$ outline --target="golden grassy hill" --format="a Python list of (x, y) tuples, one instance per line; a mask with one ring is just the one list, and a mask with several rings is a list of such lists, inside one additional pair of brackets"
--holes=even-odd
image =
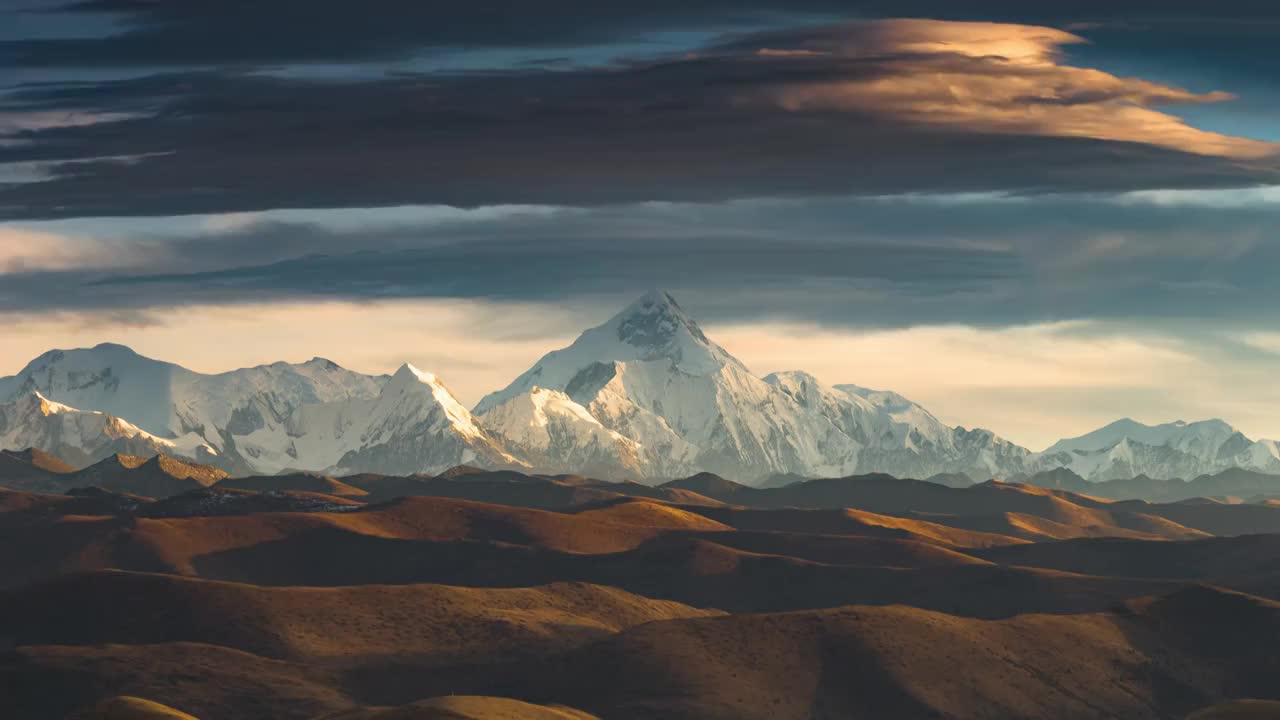
[(126, 696), (119, 696), (99, 702), (91, 709), (76, 714), (67, 720), (199, 720), (193, 716), (155, 702), (139, 698)]
[(1061, 521), (1030, 514), (1009, 512), (983, 515), (949, 516), (927, 516), (931, 519), (948, 526), (1008, 536), (1036, 542), (1093, 537), (1116, 537), (1146, 540), (1184, 540), (1211, 537), (1208, 533), (1179, 525), (1160, 516), (1094, 511), (1064, 518), (1059, 515)]
[(257, 655), (215, 645), (173, 642), (154, 645), (22, 646), (0, 655), (0, 679), (7, 691), (6, 717), (15, 720), (49, 720), (91, 708), (104, 699), (121, 695), (145, 698), (169, 707), (179, 708), (200, 720), (305, 720), (360, 704), (341, 688), (341, 674), (324, 668), (263, 658)]
[[(1079, 612), (1100, 609), (1129, 597), (1160, 592), (1167, 582), (1104, 577), (994, 565), (942, 546), (931, 553), (919, 539), (859, 547), (846, 536), (754, 531), (739, 538), (737, 532), (654, 528), (547, 512), (442, 499), (415, 498), (351, 513), (284, 513), (165, 519), (86, 519), (30, 528), (1, 528), (0, 557), (0, 585), (14, 587), (65, 573), (113, 568), (266, 585), (324, 586), (427, 583), (485, 587), (525, 587), (563, 581), (608, 585), (649, 597), (736, 612), (764, 612), (862, 604), (910, 603), (957, 614), (996, 617), (1022, 612)], [(871, 528), (889, 535), (884, 541), (899, 538), (899, 529)], [(881, 563), (873, 559), (876, 546), (889, 552)]]
[[(995, 482), (964, 490), (876, 476), (804, 482), (764, 491), (704, 475), (660, 487), (459, 468), (437, 477), (357, 476), (340, 480), (307, 474), (204, 483), (163, 460), (116, 459), (104, 467), (124, 477), (198, 486), (157, 500), (100, 489), (69, 496), (0, 491), (0, 709), (5, 719), (387, 720), (501, 718), (536, 720), (849, 720), (891, 718), (1018, 719), (1251, 717), (1279, 699), (1280, 534), (1238, 535), (1240, 529), (1269, 526), (1278, 508), (1240, 504), (1115, 502), (1077, 494)], [(386, 499), (397, 488), (410, 497)]]
[(852, 535), (819, 534), (796, 532), (740, 531), (701, 536), (719, 545), (755, 554), (780, 556), (837, 566), (896, 568), (937, 568), (961, 565), (980, 565), (989, 563), (959, 549), (920, 540)]
[(581, 519), (599, 522), (628, 524), (667, 529), (707, 531), (725, 531), (734, 529), (729, 526), (693, 512), (666, 504), (645, 499), (629, 499), (624, 501), (613, 503), (605, 507), (578, 512), (574, 516)]
[(367, 491), (331, 477), (310, 473), (293, 473), (284, 475), (229, 478), (218, 481), (216, 487), (259, 492), (270, 491), (288, 491), (307, 492), (360, 499), (369, 496)]
[(1280, 701), (1250, 700), (1238, 700), (1219, 704), (1195, 712), (1188, 716), (1186, 720), (1280, 720)]
[(506, 698), (473, 696), (450, 696), (425, 700), (397, 708), (346, 711), (326, 717), (322, 720), (597, 720), (595, 716), (562, 706), (536, 705)]
[(19, 645), (139, 645), (179, 642), (215, 644), (271, 658), (345, 661), (412, 656), (421, 664), (441, 664), (548, 653), (589, 642), (645, 622), (719, 614), (666, 601), (646, 599), (615, 588), (565, 582), (534, 588), (490, 589), (430, 585), (360, 586), (328, 588), (268, 587), (112, 571), (71, 576), (18, 591), (0, 593), (0, 617), (22, 620), (0, 622), (2, 635)]
[(611, 483), (575, 476), (537, 476), (508, 471), (498, 472), (462, 471), (433, 476), (390, 476), (367, 474), (344, 477), (340, 481), (368, 493), (365, 499), (371, 502), (380, 502), (405, 497), (440, 497), (546, 510), (569, 510), (619, 501), (628, 498), (646, 498), (665, 502), (694, 505), (721, 505), (719, 501), (685, 490), (648, 486), (633, 482)]
[(1275, 574), (1280, 564), (1280, 535), (1252, 535), (1236, 537), (1211, 538), (1182, 542), (1151, 542), (1114, 538), (1082, 539), (975, 550), (971, 553), (995, 562), (1094, 575), (1192, 580), (1232, 585), (1241, 580), (1255, 580)]
[[(515, 660), (500, 654), (450, 667), (433, 667), (408, 653), (396, 663), (361, 668), (360, 672), (312, 659), (275, 660), (217, 645), (180, 642), (145, 645), (21, 646), (0, 658), (0, 682), (12, 690), (17, 718), (55, 717), (99, 700), (96, 687), (155, 700), (207, 720), (300, 720), (335, 715), (348, 719), (439, 717), (502, 717), (507, 708), (536, 714), (511, 717), (553, 718), (572, 709), (617, 720), (775, 720), (915, 718), (919, 717), (1061, 719), (1108, 717), (1148, 720), (1179, 717), (1237, 698), (1280, 699), (1274, 680), (1280, 666), (1269, 641), (1280, 627), (1280, 604), (1208, 587), (1192, 587), (1162, 596), (1131, 601), (1113, 611), (1072, 615), (1023, 615), (997, 620), (967, 618), (903, 606), (857, 606), (793, 613), (685, 618), (648, 622), (551, 655)], [(515, 705), (491, 696), (508, 697), (544, 708)], [(404, 705), (388, 711), (348, 708)], [(450, 693), (489, 699), (442, 699)]]
[[(1068, 616), (1026, 615), (988, 622), (905, 607), (854, 607), (812, 612), (686, 620), (640, 626), (606, 641), (571, 652), (527, 682), (525, 699), (562, 702), (612, 718), (767, 719), (930, 717), (965, 718), (1176, 718), (1230, 694), (1276, 696), (1280, 691), (1273, 681), (1279, 665), (1266, 640), (1280, 618), (1280, 607), (1266, 601), (1207, 588), (1196, 588), (1136, 604), (1118, 612)], [(1169, 625), (1200, 628), (1167, 641)]]
[(854, 509), (760, 509), (737, 507), (691, 507), (685, 509), (739, 530), (839, 535), (857, 535), (929, 542), (951, 547), (977, 548), (1021, 543), (1025, 541), (1007, 536), (955, 528), (926, 520), (906, 518)]
[(117, 454), (76, 472), (59, 477), (60, 488), (64, 490), (79, 487), (96, 487), (116, 492), (128, 493), (155, 498), (167, 497), (191, 490), (207, 487), (227, 478), (227, 473), (216, 468), (163, 455), (145, 457)]

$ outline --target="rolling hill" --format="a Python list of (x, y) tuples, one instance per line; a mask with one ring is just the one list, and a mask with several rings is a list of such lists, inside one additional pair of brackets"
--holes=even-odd
[(10, 689), (11, 717), (260, 719), (525, 717), (538, 718), (982, 718), (1170, 717), (1255, 710), (1274, 699), (1277, 667), (1265, 639), (1280, 629), (1280, 534), (1249, 534), (1274, 528), (1280, 508), (1268, 504), (1120, 501), (1057, 489), (997, 482), (957, 487), (877, 475), (803, 481), (758, 489), (705, 473), (659, 486), (458, 465), (436, 475), (362, 474), (339, 478), (305, 472), (231, 479), (216, 469), (167, 457), (116, 457), (70, 473), (52, 458), (30, 453), (10, 455), (10, 467), (56, 475), (66, 494), (0, 490), (0, 686)]

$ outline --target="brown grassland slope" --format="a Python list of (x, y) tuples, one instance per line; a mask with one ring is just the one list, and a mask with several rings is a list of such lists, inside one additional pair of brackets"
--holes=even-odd
[(14, 682), (20, 704), (52, 702), (39, 693), (53, 692), (59, 706), (93, 701), (82, 680), (87, 672), (105, 686), (182, 708), (205, 720), (312, 717), (354, 706), (387, 705), (412, 692), (509, 697), (544, 706), (563, 706), (606, 718), (770, 719), (923, 717), (1092, 718), (1176, 718), (1235, 697), (1275, 697), (1274, 678), (1280, 667), (1269, 640), (1280, 625), (1280, 605), (1208, 587), (1193, 587), (1161, 597), (1136, 599), (1109, 612), (1078, 615), (1022, 615), (1000, 620), (963, 618), (904, 606), (839, 608), (794, 613), (673, 619), (646, 623), (548, 656), (522, 660), (491, 655), (486, 662), (431, 670), (408, 657), (397, 666), (378, 667), (375, 680), (327, 663), (275, 660), (215, 645), (179, 642), (147, 645), (21, 646), (0, 664), (0, 677)]
[(536, 705), (506, 698), (471, 696), (449, 696), (420, 701), (398, 708), (353, 710), (328, 716), (322, 720), (556, 720), (595, 720), (595, 716), (562, 706), (550, 706)]
[(285, 475), (230, 478), (219, 481), (215, 487), (254, 491), (292, 491), (318, 493), (342, 497), (362, 498), (368, 496), (369, 492), (328, 476), (309, 473), (294, 473)]
[(532, 588), (488, 589), (425, 585), (367, 585), (332, 588), (264, 587), (177, 577), (108, 571), (63, 577), (50, 582), (0, 594), (0, 617), (24, 619), (21, 623), (4, 622), (7, 640), (20, 645), (143, 645), (177, 641), (219, 645), (271, 658), (345, 661), (393, 656), (414, 656), (424, 663), (477, 662), (493, 656), (529, 656), (585, 643), (649, 621), (715, 615), (720, 613), (637, 596), (613, 588), (565, 582)]
[(1187, 720), (1275, 720), (1280, 717), (1280, 702), (1259, 700), (1236, 700), (1212, 706), (1198, 711), (1188, 716)]
[(59, 478), (60, 489), (64, 490), (81, 487), (97, 487), (107, 490), (156, 498), (161, 498), (212, 485), (226, 478), (227, 474), (219, 469), (162, 455), (144, 457), (116, 454), (83, 469)]
[[(460, 467), (435, 477), (289, 475), (231, 480), (166, 459), (112, 458), (77, 476), (99, 485), (56, 495), (0, 489), (0, 716), (17, 719), (386, 720), (501, 718), (536, 720), (848, 720), (894, 718), (1061, 720), (1265, 717), (1279, 697), (1280, 534), (1250, 534), (1280, 525), (1280, 506), (1217, 502), (1143, 503), (991, 481), (967, 489), (877, 476), (808, 481), (760, 490), (706, 474), (655, 487)], [(17, 456), (9, 465), (26, 473), (33, 464)]]
[(144, 699), (126, 696), (119, 696), (104, 700), (90, 709), (76, 714), (73, 720), (199, 720), (190, 715), (166, 706)]

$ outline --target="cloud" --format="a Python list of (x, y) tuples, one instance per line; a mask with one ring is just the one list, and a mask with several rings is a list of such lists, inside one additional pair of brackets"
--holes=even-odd
[(1222, 92), (1198, 94), (1166, 85), (1062, 64), (1061, 46), (1087, 41), (1076, 35), (1044, 27), (917, 20), (894, 20), (754, 35), (729, 46), (738, 49), (758, 48), (756, 52), (806, 63), (819, 59), (860, 59), (899, 55), (886, 72), (791, 84), (764, 91), (763, 96), (791, 111), (869, 112), (913, 123), (987, 133), (1086, 138), (1147, 144), (1201, 154), (1247, 159), (1280, 155), (1280, 144), (1227, 136), (1195, 129), (1179, 118), (1155, 109), (1159, 106), (1229, 101), (1234, 97)]
[[(1056, 48), (1074, 37), (1056, 29), (888, 20), (739, 36), (689, 56), (583, 69), (440, 73), (366, 80), (309, 80), (230, 72), (179, 73), (105, 82), (31, 85), (12, 93), (8, 102), (23, 112), (50, 112), (69, 107), (148, 116), (23, 132), (17, 147), (0, 148), (0, 163), (43, 163), (56, 171), (48, 180), (0, 186), (0, 219), (212, 213), (292, 207), (531, 204), (585, 206), (644, 201), (715, 202), (738, 198), (926, 192), (1030, 192), (1239, 187), (1280, 182), (1275, 145), (1201, 131), (1159, 108), (1165, 104), (1220, 101), (1223, 97), (1061, 65)], [(808, 50), (801, 55), (758, 54), (767, 49)]]
[[(113, 240), (76, 238), (54, 233), (21, 228), (0, 226), (0, 285), (4, 275), (80, 269), (90, 265), (98, 268), (127, 267), (131, 262), (119, 252), (127, 243)], [(135, 245), (128, 249), (135, 250), (140, 249)]]
[[(264, 254), (282, 250), (269, 244), (278, 236), (289, 248), (313, 238), (320, 247), (341, 245), (344, 239), (313, 228), (282, 226), (255, 230), (214, 240), (207, 236), (168, 247), (160, 246), (152, 255), (126, 250), (136, 266), (124, 270), (86, 266), (0, 276), (0, 309), (37, 311), (110, 307), (143, 309), (161, 306), (311, 298), (378, 299), (423, 297), (550, 301), (603, 295), (618, 301), (655, 285), (728, 292), (748, 286), (760, 293), (824, 288), (848, 303), (852, 296), (891, 297), (913, 287), (917, 302), (936, 304), (968, 293), (989, 296), (991, 287), (1016, 276), (1017, 259), (1006, 252), (934, 246), (870, 244), (848, 246), (779, 244), (746, 237), (678, 237), (620, 238), (604, 243), (582, 237), (525, 236), (451, 243), (397, 250), (401, 235), (391, 232), (379, 251), (303, 256), (268, 263), (188, 272), (156, 272), (161, 266), (184, 262), (215, 267), (226, 259), (221, 253), (237, 247)], [(250, 250), (255, 239), (268, 245)]]
[(86, 126), (106, 122), (127, 119), (129, 115), (108, 113), (86, 113), (73, 110), (55, 110), (57, 111), (17, 112), (0, 112), (0, 143), (7, 136), (50, 128)]
[[(199, 304), (424, 298), (617, 304), (653, 286), (667, 287), (701, 306), (707, 318), (721, 323), (768, 317), (840, 327), (887, 327), (955, 323), (985, 326), (1044, 323), (1065, 320), (1142, 318), (1149, 326), (1206, 325), (1236, 329), (1269, 325), (1280, 293), (1270, 270), (1280, 264), (1280, 206), (1266, 201), (1215, 206), (1087, 196), (904, 197), (745, 201), (716, 204), (651, 204), (585, 209), (512, 208), (465, 211), (431, 208), (336, 212), (277, 212), (227, 219), (62, 221), (12, 229), (67, 237), (50, 241), (76, 252), (52, 263), (0, 276), (0, 311), (39, 313), (78, 309), (142, 310)], [(20, 245), (26, 257), (38, 257), (39, 240)]]
[(1208, 8), (1199, 0), (1077, 0), (1073, 2), (1015, 2), (1011, 0), (981, 0), (959, 3), (952, 0), (657, 0), (601, 3), (592, 0), (496, 1), (476, 4), (422, 0), (306, 0), (194, 2), (141, 2), (135, 0), (40, 1), (47, 11), (63, 8), (49, 17), (71, 23), (78, 19), (108, 13), (119, 22), (114, 32), (65, 37), (55, 36), (15, 41), (0, 47), (0, 55), (16, 66), (64, 67), (103, 66), (187, 67), (269, 63), (369, 61), (470, 48), (482, 51), (497, 48), (564, 48), (642, 40), (662, 31), (710, 31), (732, 25), (772, 23), (798, 15), (812, 17), (911, 17), (1099, 27), (1117, 24), (1144, 26), (1162, 22), (1195, 23), (1200, 27), (1234, 25), (1246, 28), (1278, 22), (1280, 11), (1268, 0), (1220, 0)]

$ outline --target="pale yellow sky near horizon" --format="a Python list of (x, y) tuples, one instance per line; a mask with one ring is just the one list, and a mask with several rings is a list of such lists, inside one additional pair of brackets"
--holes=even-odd
[[(1078, 322), (989, 329), (964, 326), (939, 326), (857, 332), (788, 323), (703, 324), (707, 334), (762, 376), (775, 371), (803, 369), (830, 385), (846, 383), (896, 391), (920, 403), (947, 423), (987, 429), (1038, 451), (1061, 437), (1077, 436), (1123, 416), (1150, 423), (1221, 417), (1255, 438), (1280, 436), (1280, 421), (1269, 411), (1280, 399), (1269, 378), (1270, 365), (1224, 367), (1185, 342), (1153, 335), (1135, 337)], [(107, 316), (74, 313), (0, 317), (7, 335), (0, 351), (0, 376), (12, 375), (44, 350), (120, 342), (147, 356), (210, 373), (277, 361), (301, 362), (320, 355), (361, 373), (391, 373), (404, 361), (436, 374), (469, 407), (490, 391), (501, 388), (548, 351), (568, 345), (581, 330), (607, 320), (613, 308), (593, 312), (563, 306), (507, 304), (448, 300), (292, 303), (232, 306), (194, 306), (140, 316)], [(1257, 338), (1256, 346), (1268, 350), (1268, 338)]]

